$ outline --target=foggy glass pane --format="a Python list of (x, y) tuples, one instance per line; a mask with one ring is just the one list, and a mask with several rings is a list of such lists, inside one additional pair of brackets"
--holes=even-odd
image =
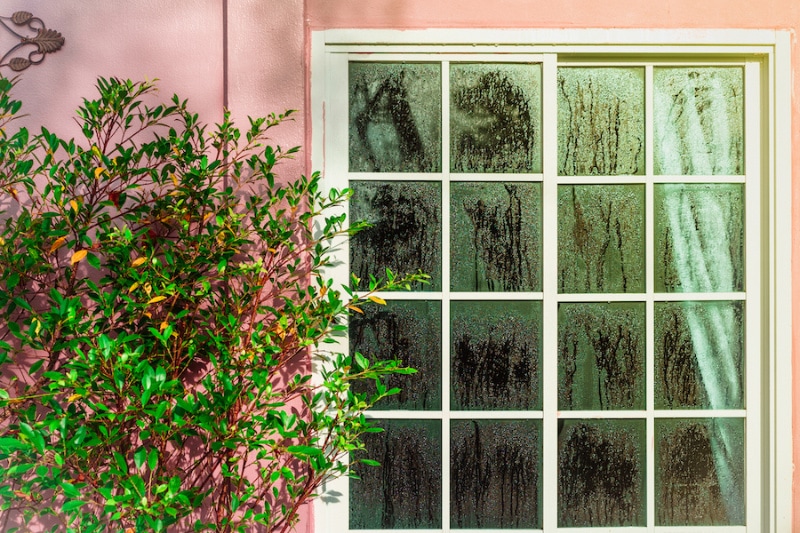
[(655, 424), (655, 480), (656, 526), (704, 526), (745, 525), (745, 511), (744, 476), (745, 469), (744, 450), (744, 419), (656, 419)]
[(644, 185), (560, 185), (558, 189), (558, 251), (559, 293), (612, 293), (643, 292), (645, 287), (645, 232)]
[(456, 172), (513, 172), (522, 173), (542, 171), (541, 155), (542, 151), (541, 134), (541, 64), (451, 64), (450, 75), (451, 171)]
[(421, 270), (431, 276), (430, 283), (416, 285), (415, 290), (441, 290), (441, 184), (437, 182), (380, 182), (350, 181), (350, 187), (355, 191), (350, 201), (350, 221), (368, 221), (372, 226), (356, 234), (350, 241), (350, 258), (351, 272), (368, 281), (370, 273), (380, 279), (386, 279), (385, 270), (389, 267), (395, 274), (410, 274)]
[(496, 183), (451, 183), (451, 288), (455, 291), (541, 291), (542, 221), (542, 204), (541, 183), (500, 182)]
[(541, 409), (541, 398), (540, 389), (542, 306), (540, 301), (508, 301), (496, 302), (474, 301), (456, 301), (451, 303), (451, 358), (451, 409), (468, 409), (503, 410)]
[(451, 527), (460, 529), (509, 528), (541, 528), (542, 477), (541, 420), (507, 420), (501, 421), (479, 420), (452, 420), (451, 425), (451, 480), (450, 484), (451, 504)]
[(367, 433), (362, 437), (367, 451), (356, 454), (356, 458), (368, 458), (381, 462), (381, 467), (357, 465), (356, 472), (361, 479), (350, 479), (350, 529), (410, 529), (441, 528), (442, 466), (441, 420), (379, 420), (375, 425), (386, 430), (381, 433)]
[(349, 166), (350, 172), (441, 172), (441, 64), (404, 63), (350, 62), (349, 67)]
[(646, 493), (645, 472), (646, 426), (644, 420), (559, 420), (558, 453), (558, 525), (564, 527), (646, 526)]
[(654, 168), (656, 174), (683, 175), (742, 175), (744, 171), (744, 131), (743, 67), (656, 67), (654, 71)]
[(744, 190), (742, 184), (656, 184), (654, 188), (655, 220), (655, 291), (680, 292), (744, 291)]
[(558, 364), (559, 390), (559, 410), (592, 410), (643, 409), (645, 405), (645, 303), (559, 303), (558, 319), (559, 349)]
[[(372, 361), (376, 360), (400, 359), (404, 365), (417, 369), (417, 373), (408, 375), (396, 375), (381, 379), (387, 388), (400, 387), (400, 393), (383, 399), (377, 405), (377, 409), (402, 409), (441, 410), (441, 301), (407, 301), (389, 300), (385, 306), (372, 305), (363, 307), (364, 315), (351, 315), (349, 329), (350, 349), (352, 353), (359, 352)], [(372, 380), (352, 386), (356, 392), (369, 391), (372, 395), (377, 391)]]
[(655, 407), (659, 409), (682, 408), (727, 409), (744, 409), (744, 335), (743, 302), (720, 301), (698, 302), (655, 302)]
[(567, 176), (590, 175), (642, 175), (645, 170), (645, 149), (644, 69), (639, 67), (629, 68), (605, 67), (594, 68), (584, 67), (560, 67), (558, 71), (558, 174)]

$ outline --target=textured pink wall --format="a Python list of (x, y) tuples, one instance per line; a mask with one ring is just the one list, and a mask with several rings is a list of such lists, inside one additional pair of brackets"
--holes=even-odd
[[(422, 29), (435, 27), (474, 28), (727, 28), (788, 29), (794, 33), (792, 44), (792, 74), (800, 73), (800, 51), (796, 36), (800, 26), (800, 0), (670, 0), (661, 2), (634, 0), (607, 0), (600, 2), (581, 0), (494, 0), (490, 2), (483, 0), (306, 0), (306, 15), (310, 29), (356, 28)], [(800, 463), (800, 352), (800, 233), (797, 229), (800, 221), (800, 114), (800, 77), (793, 75), (792, 105), (792, 143), (794, 147), (792, 159), (793, 241), (792, 263), (793, 279), (792, 295), (793, 307), (793, 392), (794, 464)], [(793, 508), (795, 529), (800, 531), (800, 478), (796, 470), (794, 475)]]

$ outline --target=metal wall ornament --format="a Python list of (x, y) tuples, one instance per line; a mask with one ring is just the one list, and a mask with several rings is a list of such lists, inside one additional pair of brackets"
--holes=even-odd
[[(10, 17), (0, 16), (0, 24), (13, 35), (19, 38), (20, 42), (7, 51), (0, 59), (0, 67), (8, 67), (16, 73), (24, 70), (32, 65), (36, 65), (42, 62), (47, 54), (58, 51), (65, 44), (65, 38), (57, 31), (46, 28), (44, 22), (39, 18), (26, 11), (17, 11)], [(28, 53), (26, 58), (24, 55), (13, 55), (20, 49), (32, 46), (36, 48)], [(21, 34), (11, 26), (9, 22), (20, 28), (20, 31), (26, 32), (31, 31), (35, 32), (34, 36)]]

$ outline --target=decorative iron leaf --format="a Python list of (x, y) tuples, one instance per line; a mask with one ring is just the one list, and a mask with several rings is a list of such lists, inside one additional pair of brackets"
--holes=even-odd
[(24, 11), (19, 11), (12, 14), (11, 20), (17, 25), (22, 25), (28, 22), (33, 17), (32, 13)]
[(38, 30), (36, 37), (29, 40), (37, 45), (40, 53), (50, 53), (59, 50), (63, 45), (65, 41), (64, 37), (57, 31), (50, 29), (43, 28)]
[(13, 57), (8, 63), (8, 65), (13, 71), (18, 72), (23, 70), (30, 66), (32, 62), (28, 58), (18, 57)]

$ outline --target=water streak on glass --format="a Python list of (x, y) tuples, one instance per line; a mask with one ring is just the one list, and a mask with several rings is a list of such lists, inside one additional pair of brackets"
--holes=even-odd
[(361, 480), (350, 479), (350, 529), (437, 529), (442, 527), (441, 511), (442, 481), (441, 420), (378, 420), (373, 424), (386, 430), (381, 433), (366, 433), (362, 438), (367, 451), (355, 454), (355, 459), (366, 458), (379, 461), (382, 465), (377, 467), (358, 465), (356, 471)]
[[(364, 315), (355, 315), (350, 318), (349, 333), (351, 353), (360, 352), (371, 360), (400, 359), (403, 365), (417, 369), (417, 373), (409, 375), (395, 375), (382, 379), (387, 388), (400, 387), (400, 393), (383, 399), (377, 405), (377, 409), (397, 409), (436, 410), (441, 409), (441, 301), (407, 301), (389, 300), (385, 306), (364, 306)], [(373, 381), (352, 386), (356, 392), (367, 391), (373, 395), (376, 391)]]
[(429, 182), (377, 182), (351, 181), (350, 186), (354, 191), (350, 204), (350, 220), (370, 222), (371, 226), (358, 233), (350, 240), (350, 258), (351, 272), (363, 280), (368, 280), (371, 274), (380, 279), (386, 279), (385, 270), (389, 267), (394, 273), (405, 274), (421, 271), (432, 276), (429, 284), (420, 284), (414, 288), (420, 290), (441, 290), (441, 184)]
[(643, 292), (645, 279), (644, 204), (644, 185), (560, 185), (558, 189), (558, 253), (559, 293), (620, 293)]
[(559, 354), (558, 366), (559, 388), (559, 410), (592, 410), (643, 409), (645, 405), (645, 303), (561, 303), (558, 310)]
[(558, 71), (558, 174), (566, 176), (599, 175), (642, 175), (645, 170), (645, 155), (644, 68), (630, 68), (604, 67), (597, 68), (579, 67), (560, 67)]
[(744, 335), (743, 302), (655, 302), (655, 407), (659, 409), (684, 408), (725, 409), (744, 409)]
[(645, 446), (645, 420), (560, 420), (559, 424), (558, 505), (558, 526), (563, 527), (646, 526)]
[(350, 62), (349, 67), (349, 167), (351, 172), (441, 172), (441, 64), (404, 63)]
[(512, 301), (496, 302), (474, 301), (456, 301), (451, 304), (452, 327), (451, 332), (451, 409), (514, 410), (541, 409), (541, 349), (542, 307), (540, 301)]
[(679, 175), (740, 175), (744, 173), (744, 149), (743, 132), (744, 128), (743, 67), (671, 67), (654, 69), (654, 166), (656, 174)]
[(452, 420), (451, 425), (451, 482), (450, 486), (451, 502), (451, 527), (456, 528), (476, 529), (495, 528), (541, 528), (541, 481), (542, 477), (541, 420), (508, 420), (504, 421), (476, 420)]
[(657, 291), (672, 292), (689, 292), (744, 291), (744, 192), (742, 184), (655, 184), (654, 189), (655, 217), (655, 251), (656, 255), (655, 286)]
[(455, 291), (541, 291), (542, 242), (541, 237), (541, 206), (542, 200), (541, 183), (525, 183), (502, 182), (498, 183), (451, 183), (451, 288)]
[(525, 173), (542, 171), (541, 110), (541, 64), (452, 64), (450, 73), (451, 125), (451, 172), (506, 172)]
[[(712, 419), (668, 419), (656, 420), (655, 427), (656, 470), (655, 474), (656, 526), (710, 526), (745, 525), (744, 486), (744, 419)], [(726, 447), (720, 445), (724, 440)]]

